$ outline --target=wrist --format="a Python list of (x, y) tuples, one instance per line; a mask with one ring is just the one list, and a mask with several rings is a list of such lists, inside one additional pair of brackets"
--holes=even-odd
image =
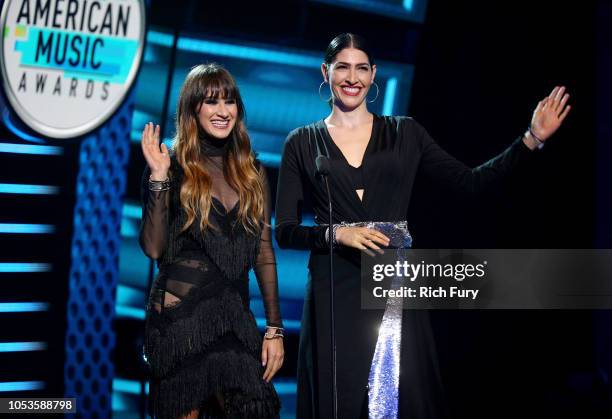
[(263, 338), (267, 339), (284, 338), (284, 328), (280, 327), (272, 326), (266, 326), (266, 331)]
[(148, 178), (152, 181), (164, 181), (168, 179), (168, 172), (166, 171), (161, 171), (159, 172), (151, 172), (150, 178)]
[(531, 136), (531, 134), (528, 129), (523, 135), (523, 143), (531, 150), (535, 150), (537, 146), (535, 139)]
[(333, 224), (333, 228), (330, 230), (329, 226), (325, 231), (325, 240), (327, 244), (329, 244), (331, 240), (334, 247), (338, 246), (339, 244), (337, 237), (337, 231), (339, 227), (340, 229), (341, 224)]
[(165, 179), (161, 180), (157, 180), (151, 175), (149, 179), (149, 190), (151, 191), (158, 192), (165, 191), (169, 190), (171, 186), (169, 178), (166, 175)]
[(544, 142), (538, 138), (534, 135), (530, 128), (528, 128), (524, 134), (523, 137), (523, 141), (526, 146), (531, 150), (535, 150), (544, 146)]
[(346, 229), (346, 227), (343, 227), (339, 225), (334, 225), (333, 233), (334, 243), (338, 245), (342, 244), (342, 237), (343, 233)]

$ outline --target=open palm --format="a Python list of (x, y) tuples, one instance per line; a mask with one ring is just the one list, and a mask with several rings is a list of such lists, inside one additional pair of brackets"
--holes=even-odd
[(565, 93), (565, 86), (557, 86), (552, 91), (549, 96), (539, 102), (533, 114), (531, 122), (531, 130), (540, 140), (544, 141), (548, 138), (558, 129), (572, 107), (566, 104), (569, 98), (569, 94)]
[(159, 137), (160, 139), (160, 125), (154, 126), (153, 123), (148, 123), (143, 130), (141, 144), (143, 154), (151, 172), (152, 179), (157, 180), (165, 180), (167, 177), (168, 171), (170, 167), (170, 157), (166, 145), (162, 143), (160, 148)]

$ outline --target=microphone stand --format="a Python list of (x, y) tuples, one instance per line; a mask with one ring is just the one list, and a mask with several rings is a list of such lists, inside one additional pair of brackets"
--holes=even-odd
[(328, 230), (329, 258), (329, 275), (330, 297), (330, 321), (331, 343), (332, 388), (332, 415), (333, 419), (337, 419), (337, 371), (335, 335), (335, 304), (334, 289), (333, 250), (333, 229), (332, 206), (331, 195), (328, 178), (330, 171), (330, 167), (329, 160), (324, 155), (319, 155), (316, 159), (316, 164), (317, 172), (322, 178), (326, 189), (328, 200), (328, 221), (329, 219)]

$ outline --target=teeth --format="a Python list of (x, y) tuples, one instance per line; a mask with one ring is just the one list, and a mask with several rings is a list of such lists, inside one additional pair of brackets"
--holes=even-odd
[(212, 125), (216, 127), (224, 128), (228, 126), (229, 122), (230, 121), (212, 121)]
[(359, 88), (355, 87), (343, 87), (342, 89), (346, 92), (351, 94), (355, 94), (359, 92)]

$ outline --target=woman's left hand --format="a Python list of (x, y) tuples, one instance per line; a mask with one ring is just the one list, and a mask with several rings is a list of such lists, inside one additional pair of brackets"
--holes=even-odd
[(262, 364), (265, 368), (263, 379), (268, 382), (270, 381), (283, 364), (284, 358), (284, 353), (283, 338), (278, 337), (271, 339), (264, 338), (262, 346)]
[(566, 104), (569, 98), (569, 94), (565, 93), (565, 86), (557, 86), (552, 91), (549, 96), (539, 102), (533, 114), (531, 122), (531, 130), (542, 142), (548, 138), (558, 129), (572, 107)]

